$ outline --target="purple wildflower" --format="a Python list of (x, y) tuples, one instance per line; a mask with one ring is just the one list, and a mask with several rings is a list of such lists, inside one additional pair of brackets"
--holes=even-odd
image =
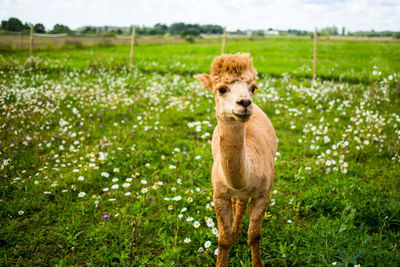
[(103, 214), (103, 220), (108, 220), (109, 219), (109, 215), (105, 214), (104, 216)]

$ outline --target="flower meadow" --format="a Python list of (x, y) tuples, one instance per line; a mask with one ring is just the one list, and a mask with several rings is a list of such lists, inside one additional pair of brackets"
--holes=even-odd
[[(212, 162), (210, 142), (216, 122), (214, 115), (214, 100), (211, 93), (201, 88), (194, 78), (186, 74), (148, 72), (136, 69), (130, 72), (125, 68), (91, 67), (83, 69), (66, 69), (51, 67), (54, 62), (43, 60), (39, 69), (29, 69), (21, 65), (6, 64), (4, 57), (0, 74), (0, 176), (0, 264), (4, 266), (25, 265), (82, 265), (151, 266), (155, 265), (210, 266), (215, 264), (218, 240), (218, 229), (213, 207), (210, 173)], [(395, 71), (388, 73), (375, 67), (370, 70), (373, 80), (367, 84), (301, 79), (286, 74), (276, 77), (263, 76), (254, 100), (269, 116), (277, 132), (278, 150), (275, 160), (276, 176), (263, 226), (262, 257), (266, 265), (396, 266), (400, 264), (400, 179), (400, 76)], [(244, 232), (232, 249), (230, 263), (234, 266), (249, 266), (251, 261), (246, 232), (249, 220), (244, 218)]]

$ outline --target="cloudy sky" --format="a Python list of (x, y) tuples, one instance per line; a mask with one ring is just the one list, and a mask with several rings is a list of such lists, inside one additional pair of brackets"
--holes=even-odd
[(284, 29), (297, 29), (312, 30), (316, 27), (320, 28), (335, 25), (340, 28), (344, 26), (350, 31), (375, 29), (376, 30), (400, 30), (400, 0), (219, 0), (215, 1), (209, 0), (0, 0), (0, 21), (13, 16), (20, 18), (23, 22), (42, 23), (49, 29), (56, 23), (66, 24), (73, 29), (87, 25), (101, 26), (106, 25), (124, 26), (133, 25), (144, 25), (151, 26), (158, 22), (169, 24), (176, 22), (207, 24), (216, 24), (227, 26), (227, 30), (246, 29), (263, 29), (267, 28)]

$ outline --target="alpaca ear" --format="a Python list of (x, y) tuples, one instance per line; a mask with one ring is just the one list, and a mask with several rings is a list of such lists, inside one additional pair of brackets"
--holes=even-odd
[(209, 90), (212, 91), (212, 86), (210, 76), (209, 74), (202, 73), (204, 74), (199, 74), (194, 76), (195, 78), (199, 80), (201, 84), (204, 88)]

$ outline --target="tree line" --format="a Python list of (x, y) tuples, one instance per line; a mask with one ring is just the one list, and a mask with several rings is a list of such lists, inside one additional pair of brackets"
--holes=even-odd
[[(392, 37), (396, 39), (400, 39), (400, 32), (390, 31), (377, 31), (373, 30), (367, 31), (353, 31), (355, 32), (346, 31), (346, 27), (342, 27), (340, 31), (339, 28), (335, 26), (325, 27), (317, 30), (317, 36), (343, 36), (366, 37)], [(281, 35), (287, 35), (308, 36), (313, 36), (313, 32), (309, 31), (292, 29), (288, 29), (287, 31), (279, 31)]]
[[(222, 26), (211, 24), (204, 25), (196, 24), (189, 24), (180, 22), (169, 25), (158, 23), (151, 27), (147, 26), (140, 26), (136, 27), (136, 33), (144, 35), (164, 35), (168, 34), (173, 35), (179, 35), (185, 37), (195, 37), (201, 34), (222, 34), (224, 30)], [(99, 34), (113, 36), (111, 35), (127, 33), (121, 29), (127, 27), (101, 27), (85, 26), (76, 31), (72, 31), (68, 26), (61, 24), (55, 24), (51, 30), (46, 30), (45, 26), (41, 23), (34, 24), (34, 31), (37, 33), (47, 33), (56, 34), (60, 33), (75, 34)], [(327, 27), (318, 30), (318, 36), (328, 36), (332, 35), (370, 37), (392, 37), (400, 40), (400, 32), (386, 31), (358, 31), (354, 32), (346, 31), (345, 27), (342, 27), (340, 31), (337, 26)], [(0, 31), (7, 32), (29, 32), (30, 26), (27, 22), (23, 23), (19, 18), (12, 17), (7, 20), (1, 20)], [(313, 32), (293, 29), (291, 29), (278, 31), (282, 35), (312, 36)], [(252, 31), (252, 35), (262, 36), (266, 33), (262, 30)], [(230, 34), (247, 34), (247, 31), (238, 30), (234, 32), (230, 32)], [(131, 32), (132, 26), (128, 31)]]
[[(205, 25), (195, 24), (188, 24), (180, 22), (169, 25), (157, 23), (153, 27), (141, 26), (136, 27), (136, 31), (138, 34), (151, 35), (166, 35), (164, 34), (187, 36), (198, 36), (201, 34), (219, 34), (223, 33), (223, 26), (209, 24)], [(66, 33), (71, 34), (75, 33), (90, 34), (98, 33), (98, 28), (103, 28), (107, 29), (107, 27), (98, 27), (88, 26), (84, 27), (78, 32), (72, 31), (68, 26), (61, 24), (57, 24), (50, 30), (46, 30), (44, 25), (41, 23), (34, 24), (34, 31), (37, 33)], [(13, 17), (6, 20), (1, 21), (1, 30), (11, 32), (26, 32), (30, 30), (30, 26), (27, 22), (23, 23), (20, 19)], [(111, 30), (106, 30), (106, 32), (112, 32), (121, 34), (122, 30), (117, 27), (110, 27)]]
[[(187, 36), (198, 36), (201, 34), (219, 34), (223, 33), (223, 28), (218, 25), (207, 24), (209, 25), (192, 24), (180, 23), (174, 23), (168, 26), (169, 25), (158, 23), (152, 27), (144, 26), (136, 26), (136, 33), (146, 35), (166, 35), (164, 34)], [(119, 34), (123, 33), (122, 29), (116, 29), (116, 27), (101, 27), (85, 26), (79, 31), (85, 34), (92, 34), (97, 33), (99, 28), (106, 29), (106, 32), (113, 32)]]
[(162, 35), (166, 34), (186, 36), (190, 35), (191, 36), (198, 36), (201, 34), (219, 34), (223, 33), (224, 28), (218, 25), (207, 24), (209, 25), (189, 24), (180, 22), (178, 23), (174, 23), (169, 26), (165, 24), (156, 23), (153, 27), (148, 27), (144, 26), (136, 28), (136, 32), (139, 34), (158, 35)]
[[(2, 20), (1, 23), (1, 30), (11, 32), (27, 32), (30, 30), (30, 26), (27, 22), (23, 23), (22, 21), (17, 18), (13, 17), (12, 17), (7, 20)], [(34, 31), (37, 33), (55, 33), (53, 34), (62, 33), (72, 33), (72, 29), (71, 31), (68, 26), (60, 24), (55, 24), (52, 30), (46, 31), (45, 27), (42, 23), (38, 23), (34, 25)]]

